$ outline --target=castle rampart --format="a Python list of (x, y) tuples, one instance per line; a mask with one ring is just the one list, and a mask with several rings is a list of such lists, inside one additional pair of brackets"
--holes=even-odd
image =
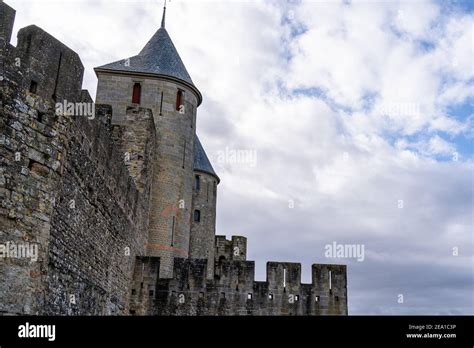
[(196, 315), (334, 315), (347, 314), (347, 308), (346, 267), (341, 265), (331, 265), (313, 264), (312, 269), (312, 284), (301, 283), (301, 263), (267, 262), (267, 273), (266, 282), (255, 281), (255, 265), (254, 261), (232, 260), (224, 260), (216, 261), (214, 280), (206, 279), (207, 259), (182, 259), (176, 258), (174, 265), (174, 275), (172, 279), (158, 279), (155, 290), (150, 293), (149, 306), (144, 314), (173, 315), (185, 315), (189, 313)]
[[(0, 190), (2, 205), (0, 211), (0, 244), (27, 245), (38, 248), (37, 260), (9, 258), (0, 260), (0, 275), (1, 312), (23, 314), (127, 314), (135, 256), (144, 254), (147, 237), (149, 201), (151, 186), (153, 150), (155, 146), (155, 128), (151, 110), (136, 108), (127, 110), (127, 119), (123, 126), (111, 126), (111, 106), (96, 105), (93, 116), (58, 114), (55, 109), (54, 91), (58, 98), (68, 98), (68, 102), (91, 101), (87, 92), (81, 90), (83, 67), (76, 54), (37, 27), (31, 26), (20, 31), (18, 48), (11, 47), (5, 61), (1, 92), (1, 171)], [(52, 63), (60, 54), (63, 58), (61, 67), (53, 72)], [(134, 153), (127, 164), (124, 153), (129, 150)], [(30, 89), (32, 79), (37, 83), (35, 91)]]

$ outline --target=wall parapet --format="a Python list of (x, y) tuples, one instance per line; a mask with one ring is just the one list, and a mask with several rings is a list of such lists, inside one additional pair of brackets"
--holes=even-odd
[(215, 276), (212, 280), (205, 278), (207, 263), (207, 259), (183, 259), (175, 258), (174, 265), (174, 276), (170, 279), (158, 279), (155, 292), (152, 299), (153, 303), (152, 307), (148, 309), (148, 314), (169, 315), (341, 315), (347, 314), (347, 291), (346, 266), (342, 265), (322, 264), (312, 264), (312, 283), (308, 284), (301, 283), (301, 264), (284, 262), (267, 262), (267, 277), (265, 281), (255, 281), (255, 261), (225, 260), (216, 263)]

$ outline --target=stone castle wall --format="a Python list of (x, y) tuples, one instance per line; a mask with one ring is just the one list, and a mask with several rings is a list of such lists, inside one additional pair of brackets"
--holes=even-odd
[[(70, 132), (64, 173), (58, 194), (57, 208), (53, 211), (48, 274), (47, 307), (51, 314), (94, 314), (99, 315), (123, 314), (128, 312), (129, 299), (135, 256), (144, 254), (147, 239), (150, 180), (141, 180), (142, 189), (145, 194), (141, 193), (129, 171), (134, 162), (124, 165), (124, 151), (112, 141), (112, 130), (116, 133), (133, 133), (133, 127), (127, 127), (117, 130), (118, 126), (110, 127), (110, 107), (98, 106), (98, 121), (89, 121), (77, 122)], [(134, 126), (141, 125), (140, 129), (154, 130), (151, 112), (145, 109), (128, 111), (127, 117), (133, 120)], [(145, 164), (151, 162), (153, 144), (143, 144)], [(152, 166), (147, 166), (141, 173), (143, 177), (150, 178)], [(152, 134), (147, 134), (144, 139), (153, 139)], [(124, 136), (124, 149), (128, 145)], [(71, 295), (76, 300), (71, 303)], [(133, 141), (131, 148), (137, 146)], [(75, 208), (70, 208), (73, 201)]]
[[(151, 189), (152, 161), (156, 144), (153, 116), (150, 110), (135, 108), (127, 110), (125, 123), (119, 126), (111, 126), (111, 106), (96, 105), (93, 121), (83, 116), (62, 115), (55, 112), (55, 99), (79, 102), (90, 98), (80, 89), (83, 69), (76, 54), (37, 27), (31, 26), (19, 32), (18, 48), (10, 47), (2, 67), (0, 139), (1, 168), (0, 173), (0, 244), (38, 246), (38, 260), (11, 257), (0, 260), (0, 312), (12, 314), (128, 314), (129, 301), (135, 257), (145, 253), (148, 226), (149, 194)], [(64, 58), (56, 71), (51, 63), (60, 55)], [(30, 85), (33, 80), (37, 83), (35, 91), (30, 93)], [(124, 161), (124, 152), (131, 152), (130, 161)], [(31, 55), (26, 55), (28, 44)]]
[(13, 256), (0, 259), (0, 312), (22, 314), (40, 314), (44, 308), (46, 291), (45, 280), (48, 269), (48, 255), (53, 207), (51, 203), (60, 178), (60, 161), (63, 154), (63, 145), (61, 139), (64, 135), (65, 126), (62, 120), (55, 121), (51, 114), (47, 112), (49, 105), (39, 98), (20, 92), (14, 82), (7, 81), (4, 74), (0, 94), (1, 103), (0, 114), (0, 242), (1, 246), (20, 245), (36, 248), (36, 260)]

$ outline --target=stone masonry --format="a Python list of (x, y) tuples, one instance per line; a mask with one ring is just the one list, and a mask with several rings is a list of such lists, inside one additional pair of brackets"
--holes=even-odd
[(10, 44), (16, 12), (4, 2), (0, 3), (0, 315), (347, 315), (347, 278), (345, 265), (312, 265), (312, 284), (301, 284), (301, 264), (268, 261), (266, 281), (255, 281), (255, 263), (247, 260), (247, 238), (240, 236), (215, 236), (217, 190), (220, 179), (215, 172), (196, 133), (197, 110), (202, 101), (202, 95), (191, 79), (164, 26), (164, 14), (161, 27), (137, 56), (95, 68), (98, 79), (96, 104), (82, 86), (84, 68), (78, 54), (35, 25), (20, 29), (16, 48)]

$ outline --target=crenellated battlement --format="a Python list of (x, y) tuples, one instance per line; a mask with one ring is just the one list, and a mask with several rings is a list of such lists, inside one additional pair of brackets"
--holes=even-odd
[(226, 236), (218, 235), (215, 238), (215, 261), (224, 260), (246, 260), (247, 254), (247, 238), (242, 236), (232, 236), (230, 240), (226, 240)]
[(2, 25), (0, 29), (0, 44), (2, 48), (2, 64), (0, 73), (5, 80), (11, 80), (18, 84), (19, 88), (31, 92), (47, 101), (58, 102), (64, 101), (73, 102), (80, 101), (84, 67), (77, 53), (37, 26), (31, 25), (19, 30), (16, 48), (10, 44), (15, 15), (15, 11), (3, 2), (0, 5), (0, 13)]
[(5, 3), (0, 4), (0, 37), (2, 41), (3, 45), (7, 45), (10, 43), (13, 31), (14, 24), (16, 13), (16, 11)]
[[(312, 282), (308, 284), (301, 283), (301, 263), (268, 262), (266, 269), (266, 281), (255, 281), (255, 261), (216, 258), (214, 279), (206, 279), (207, 259), (194, 259), (174, 258), (173, 279), (157, 279), (156, 283), (147, 284), (149, 291), (148, 306), (143, 306), (144, 300), (132, 310), (133, 314), (185, 315), (190, 313), (194, 315), (337, 315), (347, 314), (347, 292), (346, 265), (317, 264), (312, 264)], [(242, 241), (242, 237), (235, 237), (230, 241), (221, 236), (216, 236), (216, 248), (222, 248), (224, 240), (227, 245), (235, 245), (232, 241)], [(135, 292), (143, 286), (135, 282)], [(159, 263), (158, 257), (154, 262)]]

